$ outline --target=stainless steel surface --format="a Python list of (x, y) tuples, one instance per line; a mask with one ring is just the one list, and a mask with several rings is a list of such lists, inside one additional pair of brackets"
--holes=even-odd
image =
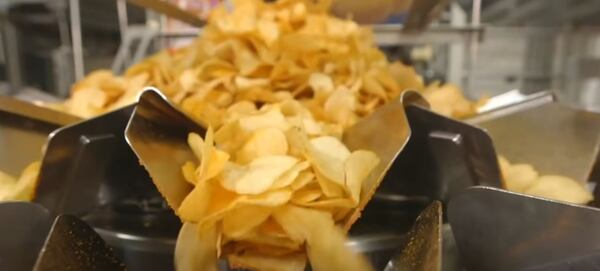
[[(598, 154), (598, 141), (600, 137), (600, 114), (575, 109), (556, 103), (550, 103), (549, 97), (543, 98), (530, 104), (523, 104), (519, 112), (479, 122), (476, 124), (487, 130), (493, 139), (498, 152), (514, 163), (527, 163), (532, 165), (542, 174), (555, 174), (567, 176), (579, 182), (585, 182), (589, 179), (591, 170), (596, 165)], [(513, 110), (509, 108), (505, 110)]]
[(467, 42), (471, 40), (475, 40), (477, 41), (483, 37), (484, 29), (482, 26), (476, 27), (469, 26), (461, 27), (451, 27), (437, 26), (429, 28), (427, 31), (420, 33), (403, 33), (402, 30), (403, 25), (393, 24), (372, 25), (375, 36), (375, 41), (378, 46), (390, 46), (418, 44), (438, 44), (461, 43)]
[(154, 11), (168, 16), (189, 24), (193, 26), (201, 27), (206, 23), (196, 15), (187, 11), (182, 9), (175, 5), (163, 0), (129, 0), (129, 2), (137, 5)]
[[(125, 270), (125, 266), (116, 258), (111, 249), (93, 229), (84, 222), (74, 216), (63, 215), (56, 218), (42, 249), (41, 249), (33, 270), (38, 271), (71, 270), (76, 271), (99, 270), (113, 271), (114, 270)], [(30, 251), (29, 253), (36, 255), (33, 251)]]
[(43, 150), (43, 147), (50, 132), (57, 128), (66, 124), (75, 122), (79, 120), (78, 118), (48, 109), (40, 107), (8, 97), (4, 97), (0, 96), (0, 170), (14, 176), (19, 176), (22, 170), (30, 163), (41, 158)]
[(81, 80), (85, 72), (84, 69), (83, 48), (82, 39), (82, 35), (81, 18), (79, 0), (69, 0), (69, 8), (72, 46), (74, 66), (75, 80)]
[(528, 196), (488, 187), (474, 187), (466, 190), (451, 201), (448, 210), (448, 216), (462, 260), (467, 270), (493, 271), (516, 270), (597, 270), (600, 260), (600, 227), (600, 209), (574, 205)]
[(170, 243), (164, 244), (164, 240), (174, 240), (180, 225), (179, 220), (168, 207), (145, 171), (125, 141), (124, 130), (135, 104), (55, 131), (50, 137), (42, 165), (35, 201), (44, 205), (54, 214), (69, 214), (76, 215), (93, 227), (115, 250), (130, 270), (162, 270), (172, 268), (172, 247)]
[(544, 91), (527, 95), (522, 93), (518, 90), (512, 90), (501, 94), (500, 94), (490, 98), (482, 107), (478, 108), (478, 114), (466, 120), (467, 123), (475, 125), (513, 114), (538, 107), (550, 103), (556, 102), (556, 98), (552, 92)]
[(185, 162), (193, 159), (193, 154), (187, 144), (187, 134), (193, 132), (203, 135), (205, 130), (172, 105), (157, 89), (149, 88), (140, 95), (138, 103), (133, 112), (130, 120), (125, 131), (125, 136), (128, 143), (137, 156), (140, 162), (148, 172), (158, 189), (173, 209), (177, 209), (185, 197), (192, 190), (192, 185), (186, 182), (180, 172), (180, 168)]
[(441, 270), (442, 264), (442, 233), (441, 229), (442, 223), (442, 206), (440, 201), (434, 201), (420, 214), (412, 228), (408, 233), (406, 237), (407, 242), (400, 254), (392, 258), (385, 267), (385, 271), (400, 271), (404, 270), (419, 271), (436, 271)]
[(0, 270), (31, 270), (35, 263), (38, 252), (42, 247), (46, 236), (50, 228), (51, 222), (50, 216), (47, 210), (40, 205), (22, 202), (2, 202), (0, 205), (0, 235)]
[(446, 203), (457, 193), (470, 186), (477, 185), (486, 185), (496, 187), (501, 187), (500, 176), (496, 155), (490, 136), (484, 130), (436, 114), (417, 106), (407, 106), (406, 111), (412, 133), (408, 144), (398, 158), (379, 189), (378, 193), (386, 195), (399, 195), (404, 196), (403, 201), (423, 204), (433, 200), (439, 200)]
[(418, 1), (413, 1), (408, 12), (408, 16), (405, 21), (403, 30), (406, 32), (419, 32), (425, 30), (430, 23), (438, 17), (439, 17), (446, 7), (450, 1), (446, 0), (416, 0)]

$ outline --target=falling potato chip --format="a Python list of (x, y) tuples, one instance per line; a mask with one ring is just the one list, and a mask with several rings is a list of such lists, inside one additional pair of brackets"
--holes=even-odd
[(372, 270), (372, 268), (364, 256), (355, 253), (345, 246), (345, 235), (343, 231), (336, 226), (331, 215), (325, 212), (298, 207), (291, 206), (287, 206), (279, 209), (274, 213), (274, 217), (289, 235), (299, 239), (306, 240), (308, 256), (312, 269), (316, 271), (327, 270)]
[(176, 270), (183, 271), (192, 271), (201, 270), (214, 271), (218, 270), (217, 263), (217, 231), (214, 225), (199, 226), (192, 223), (184, 223), (180, 230), (177, 240), (175, 250), (175, 262)]

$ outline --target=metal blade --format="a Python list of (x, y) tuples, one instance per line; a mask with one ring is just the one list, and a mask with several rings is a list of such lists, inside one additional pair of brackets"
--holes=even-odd
[(421, 202), (424, 208), (431, 200), (439, 200), (446, 203), (457, 193), (468, 187), (476, 185), (484, 185), (496, 187), (501, 187), (500, 176), (496, 155), (491, 139), (484, 130), (434, 113), (422, 107), (410, 105), (406, 107), (406, 112), (412, 133), (411, 137), (407, 145), (388, 174), (379, 191), (377, 197), (416, 202)]
[(21, 202), (2, 202), (0, 206), (0, 270), (31, 270), (35, 263), (35, 260), (44, 242), (46, 236), (50, 228), (50, 216), (47, 210), (41, 206), (36, 204)]
[(84, 222), (75, 217), (67, 215), (63, 215), (56, 218), (49, 235), (39, 255), (35, 265), (34, 271), (43, 271), (66, 270), (80, 271), (97, 270), (125, 270), (125, 266), (116, 258), (111, 249), (93, 229)]
[(600, 250), (600, 209), (574, 205), (528, 196), (490, 187), (472, 187), (453, 198), (449, 205), (448, 216), (462, 260), (467, 270), (493, 271), (508, 270), (597, 270), (600, 259), (598, 254)]
[(140, 95), (138, 104), (131, 116), (125, 132), (125, 136), (128, 143), (150, 175), (155, 185), (172, 208), (176, 210), (185, 197), (193, 187), (186, 181), (180, 173), (180, 168), (185, 162), (193, 159), (193, 154), (187, 144), (188, 133), (194, 132), (204, 136), (205, 130), (180, 111), (173, 105), (157, 90), (153, 88), (149, 88)]
[[(119, 174), (114, 174), (119, 171), (121, 176), (132, 177), (127, 173), (136, 172), (140, 173), (134, 176), (142, 176), (146, 173), (136, 162), (135, 157), (125, 142), (122, 135), (133, 106), (129, 106), (82, 122), (56, 130), (50, 136), (40, 172), (39, 183), (37, 187), (35, 201), (47, 207), (54, 215), (63, 214), (71, 214), (82, 215), (96, 207), (105, 203), (116, 197), (122, 192), (118, 187), (126, 186), (136, 179), (117, 178)], [(103, 193), (99, 192), (102, 188), (111, 190)], [(112, 181), (114, 186), (102, 185)]]

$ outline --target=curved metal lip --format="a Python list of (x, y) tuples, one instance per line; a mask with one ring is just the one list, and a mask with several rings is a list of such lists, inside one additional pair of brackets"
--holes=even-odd
[[(165, 238), (147, 237), (136, 234), (113, 231), (107, 229), (95, 227), (94, 230), (106, 240), (110, 244), (119, 247), (141, 251), (147, 251), (167, 253), (173, 253), (177, 239)], [(363, 253), (374, 252), (389, 249), (401, 248), (405, 243), (405, 238), (403, 235), (391, 234), (368, 234), (364, 235), (351, 237), (346, 242), (346, 246), (358, 252)]]
[(147, 251), (168, 253), (172, 253), (175, 247), (176, 239), (166, 238), (148, 237), (136, 234), (120, 232), (102, 228), (94, 227), (94, 230), (108, 243), (118, 248), (130, 249), (140, 251)]

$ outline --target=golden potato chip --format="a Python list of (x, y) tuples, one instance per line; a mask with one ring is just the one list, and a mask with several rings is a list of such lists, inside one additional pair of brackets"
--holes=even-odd
[(340, 124), (345, 127), (349, 127), (357, 121), (358, 117), (354, 112), (356, 111), (356, 103), (357, 103), (355, 95), (348, 89), (344, 87), (338, 88), (329, 96), (324, 105), (324, 111), (330, 121)]
[(525, 190), (524, 193), (531, 195), (578, 204), (585, 204), (594, 199), (593, 198), (592, 194), (583, 186), (572, 179), (563, 176), (551, 175), (541, 177), (532, 185)]
[(301, 189), (295, 192), (294, 193), (291, 199), (293, 203), (301, 205), (310, 202), (314, 201), (321, 197), (323, 193), (319, 187), (315, 188), (313, 188)]
[(197, 222), (201, 220), (206, 214), (211, 203), (213, 195), (213, 185), (207, 181), (202, 181), (197, 183), (191, 192), (185, 197), (178, 209), (177, 213), (183, 220), (193, 222)]
[(246, 166), (236, 166), (232, 163), (228, 164), (232, 166), (226, 166), (223, 176), (220, 180), (221, 185), (228, 190), (233, 191), (239, 194), (247, 194), (256, 195), (264, 192), (273, 186), (276, 180), (298, 163), (298, 159), (287, 155), (272, 155), (260, 157), (255, 159)]
[(356, 202), (355, 204), (352, 200), (345, 198), (334, 198), (332, 199), (326, 199), (314, 201), (313, 201), (302, 203), (297, 204), (304, 207), (319, 208), (351, 208), (356, 206)]
[(11, 200), (25, 201), (29, 201), (33, 199), (38, 180), (41, 165), (41, 161), (37, 161), (30, 164), (22, 171), (20, 176), (14, 187), (10, 197)]
[(242, 164), (245, 164), (256, 158), (274, 155), (285, 155), (288, 151), (288, 143), (285, 134), (280, 130), (276, 128), (262, 128), (254, 132), (239, 151), (236, 154), (236, 161)]
[(324, 177), (338, 185), (343, 187), (345, 184), (345, 180), (344, 163), (350, 154), (350, 152), (340, 140), (334, 137), (327, 136), (315, 138), (310, 140), (310, 144), (308, 150), (307, 158), (319, 173)]
[(280, 108), (273, 107), (269, 108), (262, 108), (260, 114), (243, 117), (239, 119), (239, 126), (242, 131), (247, 132), (252, 132), (264, 128), (276, 128), (285, 131), (289, 126), (284, 116), (279, 109)]
[(271, 208), (253, 205), (242, 205), (230, 211), (224, 215), (222, 225), (223, 233), (232, 239), (246, 234), (268, 219), (271, 213)]
[[(214, 147), (214, 135), (213, 131), (211, 127), (209, 127), (206, 133), (206, 141), (202, 145), (199, 156), (200, 165), (196, 173), (199, 179), (199, 181), (203, 181), (211, 179), (220, 173), (224, 168), (229, 159), (229, 155), (225, 152), (219, 150)], [(195, 144), (199, 144), (200, 136), (193, 133), (188, 136), (188, 142)], [(196, 148), (192, 145), (192, 149)]]
[(189, 222), (187, 223), (183, 223), (178, 236), (175, 249), (175, 264), (176, 270), (183, 271), (192, 271), (199, 270), (216, 271), (218, 270), (217, 263), (218, 260), (217, 255), (217, 232), (214, 225), (199, 226)]
[(290, 185), (295, 181), (302, 171), (308, 168), (309, 168), (310, 164), (306, 161), (302, 161), (295, 165), (278, 178), (273, 184), (271, 188), (272, 189), (277, 189), (289, 186)]
[(522, 192), (532, 185), (536, 182), (539, 176), (537, 171), (530, 165), (526, 164), (518, 164), (514, 165), (511, 165), (507, 171), (502, 174), (504, 178), (507, 189), (518, 192)]
[(306, 171), (304, 172), (300, 172), (298, 176), (293, 182), (290, 186), (293, 190), (297, 190), (303, 188), (314, 180), (315, 180), (315, 176), (312, 172)]
[(187, 161), (182, 167), (182, 173), (186, 181), (190, 183), (195, 185), (197, 181), (196, 177), (195, 176), (195, 171), (197, 166), (191, 161)]
[(351, 153), (346, 160), (344, 165), (346, 176), (346, 184), (345, 186), (351, 199), (354, 204), (358, 204), (360, 198), (363, 182), (375, 168), (379, 163), (379, 159), (376, 154), (370, 151), (360, 150)]
[[(330, 214), (320, 211), (305, 208), (290, 206), (286, 206), (275, 211), (273, 215), (275, 219), (289, 235), (292, 239), (296, 238), (302, 240), (306, 240), (308, 256), (312, 270), (318, 271), (325, 270), (372, 270), (372, 268), (364, 256), (355, 253), (345, 246), (345, 235), (343, 231), (336, 226)], [(322, 256), (327, 254), (327, 258)]]

